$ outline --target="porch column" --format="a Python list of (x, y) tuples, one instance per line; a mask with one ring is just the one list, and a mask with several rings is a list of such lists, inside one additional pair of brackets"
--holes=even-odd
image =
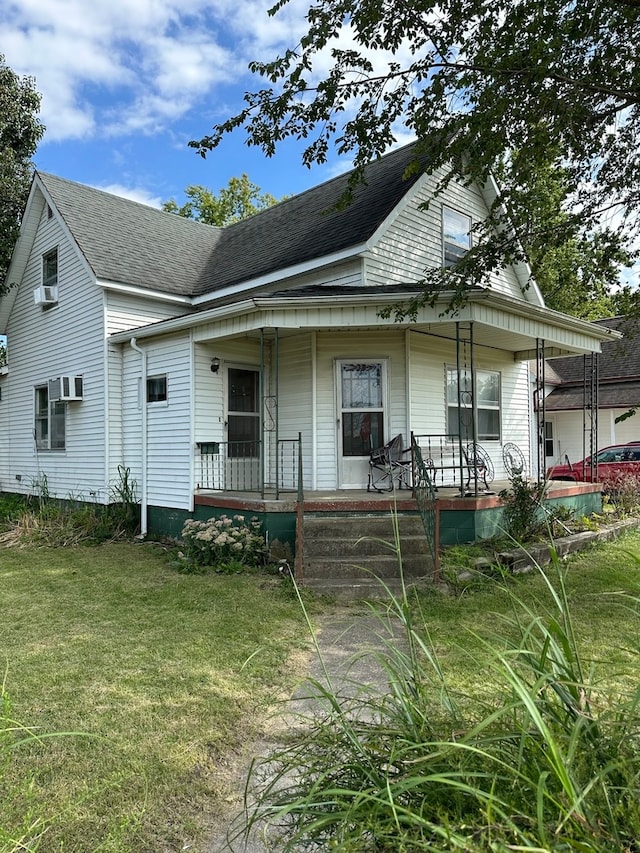
[[(477, 442), (476, 405), (474, 361), (473, 330), (473, 321), (464, 324), (456, 320), (456, 357), (458, 420), (458, 452), (460, 468), (460, 491), (463, 496), (465, 492), (464, 483), (463, 429), (463, 411), (470, 411), (471, 417), (471, 440), (475, 448)], [(466, 328), (467, 338), (461, 338), (461, 330), (464, 325)], [(477, 475), (474, 482), (474, 491), (477, 497), (478, 488)], [(465, 391), (462, 390), (462, 376), (465, 381)], [(466, 383), (469, 377), (470, 383)], [(463, 410), (463, 403), (466, 404)]]
[(546, 413), (545, 388), (545, 339), (536, 338), (536, 386), (534, 391), (536, 422), (537, 469), (537, 482), (542, 483), (546, 476), (546, 435), (545, 431)]
[(583, 460), (588, 454), (590, 458), (590, 468), (591, 482), (596, 482), (598, 478), (597, 454), (598, 448), (598, 410), (599, 380), (599, 355), (593, 352), (583, 355)]

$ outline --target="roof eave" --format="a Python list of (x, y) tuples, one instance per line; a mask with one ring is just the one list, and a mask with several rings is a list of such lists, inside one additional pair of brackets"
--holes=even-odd
[(324, 255), (306, 262), (282, 269), (277, 269), (270, 273), (227, 286), (192, 298), (192, 303), (195, 308), (212, 301), (236, 295), (291, 279), (360, 256), (368, 250), (368, 243), (361, 243), (335, 253)]

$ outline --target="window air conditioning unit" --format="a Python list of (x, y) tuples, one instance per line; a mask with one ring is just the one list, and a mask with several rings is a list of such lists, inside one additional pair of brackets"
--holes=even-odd
[(34, 299), (34, 303), (37, 305), (50, 305), (58, 303), (58, 289), (57, 285), (42, 285), (33, 291)]
[(49, 401), (77, 401), (83, 399), (83, 376), (78, 376), (64, 375), (48, 381)]

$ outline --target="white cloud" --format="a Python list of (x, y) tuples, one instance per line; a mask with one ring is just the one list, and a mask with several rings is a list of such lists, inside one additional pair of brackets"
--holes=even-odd
[(116, 195), (159, 209), (162, 205), (162, 201), (160, 197), (152, 194), (143, 188), (135, 188), (129, 187), (119, 184), (110, 184), (103, 186), (97, 186), (94, 188)]
[[(244, 51), (265, 40), (268, 0), (238, 0), (232, 5), (225, 0), (215, 5), (209, 0), (99, 0), (22, 0), (0, 7), (0, 26), (3, 32), (2, 48), (7, 62), (17, 73), (33, 75), (42, 97), (41, 117), (47, 128), (44, 143), (108, 133), (155, 132), (186, 113), (219, 83), (233, 82), (245, 71), (251, 55)], [(228, 38), (243, 27), (245, 38), (231, 45)], [(260, 32), (257, 36), (250, 29), (255, 24)], [(273, 24), (274, 32), (283, 27)]]

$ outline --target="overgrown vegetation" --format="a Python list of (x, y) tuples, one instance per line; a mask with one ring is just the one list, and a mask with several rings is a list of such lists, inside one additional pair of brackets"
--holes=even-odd
[(498, 493), (503, 503), (502, 529), (505, 539), (521, 543), (533, 542), (566, 535), (584, 527), (581, 520), (576, 521), (571, 510), (562, 505), (550, 505), (546, 499), (547, 482), (528, 481), (519, 474), (514, 474), (510, 481), (510, 488)]
[[(412, 599), (391, 596), (383, 609), (376, 608), (383, 650), (379, 656), (389, 686), (381, 696), (366, 684), (350, 685), (348, 702), (318, 682), (315, 687), (323, 711), (296, 728), (289, 742), (255, 772), (252, 794), (258, 798), (248, 815), (249, 829), (266, 821), (277, 836), (277, 850), (396, 851), (464, 851), (468, 853), (514, 850), (632, 852), (640, 835), (640, 806), (636, 796), (640, 779), (638, 615), (639, 560), (618, 545), (600, 549), (564, 568), (556, 561), (548, 574), (484, 588), (460, 601), (434, 592)], [(640, 537), (626, 539), (637, 550)], [(399, 624), (404, 642), (397, 642)]]
[(138, 532), (140, 523), (140, 510), (136, 492), (137, 486), (128, 468), (118, 466), (118, 479), (109, 488), (109, 503), (105, 505), (70, 495), (64, 500), (57, 500), (50, 495), (46, 474), (42, 475), (33, 488), (34, 494), (26, 496), (10, 495), (0, 495), (0, 532), (0, 543), (48, 545), (52, 547), (86, 543), (97, 543), (131, 538)]
[[(300, 664), (292, 654), (306, 644), (300, 612), (279, 579), (256, 575), (180, 575), (170, 567), (166, 550), (141, 543), (119, 542), (95, 546), (0, 548), (0, 597), (3, 609), (1, 655), (7, 669), (3, 719), (0, 723), (0, 853), (36, 850), (40, 853), (166, 853), (178, 850), (207, 851), (208, 829), (230, 793), (229, 764), (237, 750), (261, 734), (260, 725), (273, 701), (292, 690)], [(47, 732), (83, 732), (83, 736), (43, 737)]]

